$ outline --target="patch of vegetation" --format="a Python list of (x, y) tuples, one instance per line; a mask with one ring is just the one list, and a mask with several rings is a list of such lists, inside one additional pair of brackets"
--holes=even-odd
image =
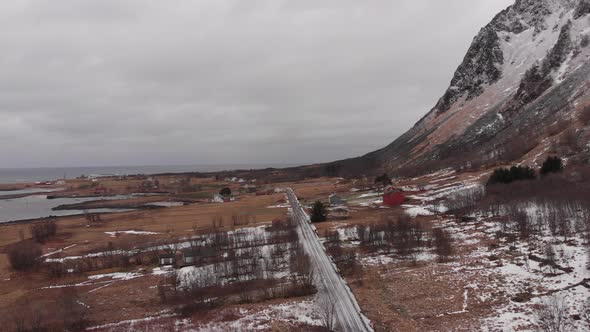
[(510, 168), (499, 168), (495, 170), (492, 175), (488, 181), (487, 185), (500, 184), (506, 184), (511, 183), (515, 181), (526, 180), (533, 180), (536, 178), (536, 174), (535, 170), (527, 166), (513, 166)]

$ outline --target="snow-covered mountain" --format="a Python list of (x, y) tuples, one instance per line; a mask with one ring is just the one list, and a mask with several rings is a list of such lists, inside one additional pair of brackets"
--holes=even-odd
[[(486, 26), (476, 36), (463, 61), (456, 71), (447, 90), (432, 110), (428, 113), (410, 130), (387, 147), (362, 157), (338, 162), (348, 170), (369, 165), (390, 170), (410, 165), (423, 165), (447, 161), (457, 167), (472, 163), (496, 159), (508, 161), (523, 158), (533, 150), (544, 149), (547, 129), (557, 122), (575, 119), (577, 114), (590, 103), (590, 0), (516, 0), (515, 4), (502, 11)], [(521, 152), (515, 145), (522, 140), (526, 141)]]

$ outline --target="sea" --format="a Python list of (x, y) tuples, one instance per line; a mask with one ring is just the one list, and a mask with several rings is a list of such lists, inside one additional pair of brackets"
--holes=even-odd
[(48, 181), (66, 178), (69, 179), (79, 177), (83, 175), (88, 176), (98, 176), (145, 174), (173, 173), (196, 172), (211, 172), (228, 170), (247, 169), (259, 169), (271, 167), (278, 168), (297, 166), (297, 164), (226, 164), (224, 165), (179, 165), (165, 166), (161, 165), (157, 166), (105, 166), (83, 167), (66, 167), (44, 168), (0, 168), (0, 184), (9, 184), (26, 183)]
[[(0, 184), (9, 184), (27, 183), (48, 181), (66, 178), (76, 178), (83, 175), (96, 177), (141, 174), (177, 173), (190, 172), (207, 172), (243, 169), (281, 168), (295, 166), (291, 164), (236, 164), (232, 165), (196, 165), (174, 166), (125, 166), (38, 168), (0, 169)], [(25, 197), (8, 199), (0, 199), (0, 223), (57, 216), (82, 214), (87, 212), (96, 213), (119, 212), (130, 211), (126, 209), (110, 209), (70, 210), (53, 210), (57, 205), (79, 203), (91, 200), (112, 199), (121, 199), (126, 197), (118, 196), (92, 197), (88, 198), (77, 197), (53, 199), (47, 199), (47, 195), (52, 191), (60, 189), (27, 188), (18, 190), (0, 191), (0, 195), (33, 194)], [(168, 202), (160, 202), (164, 205)]]

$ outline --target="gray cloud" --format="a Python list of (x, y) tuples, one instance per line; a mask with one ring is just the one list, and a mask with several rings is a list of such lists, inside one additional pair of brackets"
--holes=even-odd
[(0, 3), (0, 73), (0, 150), (3, 156), (1, 167), (131, 164), (303, 163), (334, 160), (363, 154), (387, 144), (410, 127), (431, 108), (446, 88), (455, 69), (477, 31), (512, 0), (438, 0), (364, 1), (342, 0), (318, 1), (253, 0), (151, 1), (129, 0), (53, 1), (20, 0)]

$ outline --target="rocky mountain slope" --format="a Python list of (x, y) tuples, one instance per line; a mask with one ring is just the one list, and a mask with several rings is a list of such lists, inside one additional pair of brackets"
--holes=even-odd
[(512, 162), (535, 163), (533, 156), (554, 151), (567, 134), (575, 147), (565, 152), (583, 159), (589, 156), (589, 147), (582, 142), (588, 133), (584, 125), (579, 123), (580, 114), (590, 103), (590, 0), (516, 0), (515, 4), (501, 12), (479, 32), (453, 77), (450, 86), (432, 110), (407, 132), (385, 148), (368, 154), (362, 157), (335, 162), (327, 166), (341, 173), (373, 172), (403, 170), (416, 170), (443, 166), (472, 167), (491, 162)]

